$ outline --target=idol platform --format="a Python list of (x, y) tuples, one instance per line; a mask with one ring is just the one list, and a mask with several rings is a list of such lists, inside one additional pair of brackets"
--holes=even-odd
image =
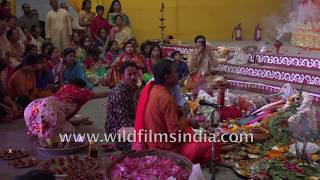
[[(284, 84), (289, 83), (298, 90), (300, 90), (303, 84), (303, 90), (311, 95), (316, 103), (320, 104), (320, 51), (295, 47), (285, 43), (280, 49), (280, 53), (277, 55), (273, 43), (266, 46), (266, 51), (263, 53), (246, 53), (249, 57), (249, 63), (244, 65), (237, 65), (226, 63), (219, 63), (218, 70), (224, 73), (224, 76), (228, 81), (230, 88), (245, 91), (257, 93), (270, 94), (277, 93)], [(215, 42), (209, 45), (212, 47), (218, 47), (222, 46), (229, 47), (241, 47), (254, 46), (260, 47), (266, 43), (249, 41), (239, 41), (235, 42)], [(163, 45), (163, 51), (168, 54), (170, 51), (177, 50), (184, 54), (190, 52), (193, 48), (192, 46), (184, 45)]]

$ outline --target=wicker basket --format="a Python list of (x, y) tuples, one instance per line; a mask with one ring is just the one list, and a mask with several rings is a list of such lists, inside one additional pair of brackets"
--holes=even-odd
[(191, 175), (193, 163), (190, 160), (183, 156), (176, 153), (170, 151), (158, 150), (146, 150), (148, 151), (131, 152), (133, 153), (122, 154), (116, 161), (112, 162), (110, 166), (107, 167), (106, 172), (106, 176), (108, 180), (110, 180), (112, 179), (111, 174), (112, 176), (113, 167), (114, 169), (115, 165), (121, 162), (127, 157), (141, 157), (153, 155), (154, 156), (170, 158), (178, 164), (176, 165), (178, 165), (184, 168), (190, 172)]

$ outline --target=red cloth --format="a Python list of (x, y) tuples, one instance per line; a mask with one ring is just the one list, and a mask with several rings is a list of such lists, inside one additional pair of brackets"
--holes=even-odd
[(153, 74), (152, 67), (153, 66), (152, 62), (150, 58), (148, 58), (144, 60), (144, 64), (146, 69), (148, 73)]
[[(212, 144), (209, 142), (192, 142), (190, 143), (185, 143), (181, 148), (179, 154), (180, 154), (186, 157), (194, 163), (203, 163), (210, 162), (211, 158), (211, 148)], [(221, 143), (215, 143), (215, 152), (216, 162), (220, 162), (221, 160), (220, 154), (221, 150)]]
[(161, 49), (161, 50), (163, 54), (163, 57), (168, 57), (172, 54), (171, 53), (175, 51), (174, 49), (164, 48)]
[(70, 84), (65, 84), (57, 93), (52, 96), (54, 96), (58, 98), (62, 101), (66, 101), (77, 104), (79, 108), (87, 102), (92, 98), (94, 97), (95, 93), (92, 91), (84, 88), (80, 88), (74, 85)]
[(112, 52), (106, 52), (105, 55), (104, 63), (106, 64), (110, 64), (111, 65), (113, 61), (114, 60), (112, 56)]
[(235, 119), (241, 117), (242, 117), (241, 111), (237, 108), (233, 106), (229, 106), (231, 107), (226, 107), (222, 108), (219, 112), (221, 121), (222, 120), (228, 120), (229, 118), (231, 119)]
[(141, 92), (140, 95), (137, 105), (137, 108), (135, 120), (135, 130), (137, 134), (135, 137), (135, 141), (132, 146), (132, 149), (140, 151), (140, 150), (144, 150), (147, 149), (147, 143), (142, 141), (140, 143), (139, 139), (143, 141), (144, 137), (143, 133), (139, 134), (138, 134), (140, 130), (144, 130), (145, 129), (144, 120), (145, 108), (148, 101), (150, 91), (152, 88), (154, 84), (154, 81), (150, 81), (144, 88)]
[(91, 69), (95, 63), (91, 57), (87, 58), (84, 62), (84, 66), (85, 64), (86, 69)]
[[(194, 163), (205, 163), (210, 161), (211, 159), (211, 149), (212, 143), (210, 142), (191, 142), (183, 144), (178, 153), (186, 157)], [(215, 145), (215, 152), (216, 162), (220, 162), (221, 160), (220, 154), (222, 145), (220, 142), (216, 142)], [(190, 125), (190, 127), (189, 127), (185, 129), (185, 133), (188, 133), (193, 134), (193, 130)]]
[[(77, 86), (70, 84), (65, 84), (57, 93), (53, 95), (53, 96), (57, 97), (60, 101), (64, 101), (72, 103), (75, 103), (77, 106), (77, 108), (75, 112), (78, 112), (82, 106), (95, 96), (95, 94), (93, 91), (86, 89), (77, 87)], [(74, 117), (74, 114), (69, 114), (71, 115), (66, 118), (68, 119), (72, 118), (73, 115)]]
[(0, 13), (1, 16), (5, 16), (6, 18), (10, 18), (8, 17), (12, 16), (11, 12), (6, 9), (2, 7), (0, 7), (0, 11), (1, 15)]
[(50, 61), (48, 61), (47, 66), (47, 67), (51, 72), (53, 70), (54, 66), (54, 64)]
[[(150, 92), (154, 84), (154, 81), (150, 81), (141, 92), (137, 106), (136, 116), (135, 121), (135, 130), (137, 134), (135, 137), (135, 140), (132, 146), (132, 149), (140, 151), (140, 150), (144, 150), (149, 148), (146, 142), (143, 142), (144, 139), (145, 121), (144, 117), (147, 103), (148, 103)], [(189, 143), (187, 142), (182, 144), (180, 148), (178, 149), (177, 153), (183, 155), (193, 162), (196, 163), (209, 162), (211, 158), (211, 143), (209, 142), (191, 142)], [(220, 155), (221, 143), (216, 143), (216, 160), (220, 161)], [(188, 126), (184, 129), (184, 133), (190, 133), (191, 135), (194, 134), (194, 133), (190, 125), (186, 125)], [(142, 133), (140, 134), (139, 135), (140, 130)]]
[(13, 69), (12, 65), (8, 65), (7, 68), (7, 77), (6, 75), (7, 79), (6, 77), (6, 82), (5, 82), (7, 86), (9, 81), (9, 80), (13, 74), (14, 72), (14, 67)]
[(104, 18), (99, 16), (96, 16), (91, 22), (90, 26), (90, 30), (92, 38), (95, 39), (98, 35), (99, 31), (101, 28), (105, 28), (106, 29), (108, 34), (109, 34), (110, 29), (107, 19)]

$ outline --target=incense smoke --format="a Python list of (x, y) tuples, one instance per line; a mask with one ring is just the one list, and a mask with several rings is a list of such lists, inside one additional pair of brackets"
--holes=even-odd
[(304, 0), (302, 3), (301, 0), (295, 0), (291, 6), (294, 6), (292, 11), (289, 13), (288, 17), (283, 20), (279, 22), (275, 21), (277, 23), (276, 26), (277, 36), (276, 34), (276, 39), (279, 40), (287, 33), (295, 32), (300, 26), (300, 25), (305, 23), (315, 17), (319, 17), (320, 13), (315, 3), (311, 0)]
[(299, 27), (301, 27), (301, 24), (304, 24), (308, 22), (312, 19), (316, 17), (320, 17), (320, 8), (319, 10), (320, 5), (316, 3), (311, 0), (287, 0), (283, 5), (281, 11), (282, 15), (278, 14), (274, 14), (269, 16), (262, 19), (264, 26), (264, 30), (272, 42), (276, 37), (276, 40), (280, 40), (282, 37), (288, 33), (296, 32)]

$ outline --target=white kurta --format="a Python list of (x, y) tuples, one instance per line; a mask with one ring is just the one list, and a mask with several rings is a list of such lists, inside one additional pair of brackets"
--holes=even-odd
[(69, 46), (70, 41), (69, 36), (73, 35), (72, 34), (72, 29), (69, 18), (68, 12), (63, 9), (58, 9), (57, 11), (51, 10), (48, 13), (46, 17), (46, 25), (45, 29), (46, 33), (46, 38), (50, 38), (53, 45), (58, 48), (62, 51)]
[(43, 44), (45, 41), (44, 39), (39, 36), (36, 40), (35, 38), (31, 36), (31, 40), (30, 44), (36, 45), (35, 46), (39, 49), (38, 50), (39, 55), (41, 53), (41, 49)]

